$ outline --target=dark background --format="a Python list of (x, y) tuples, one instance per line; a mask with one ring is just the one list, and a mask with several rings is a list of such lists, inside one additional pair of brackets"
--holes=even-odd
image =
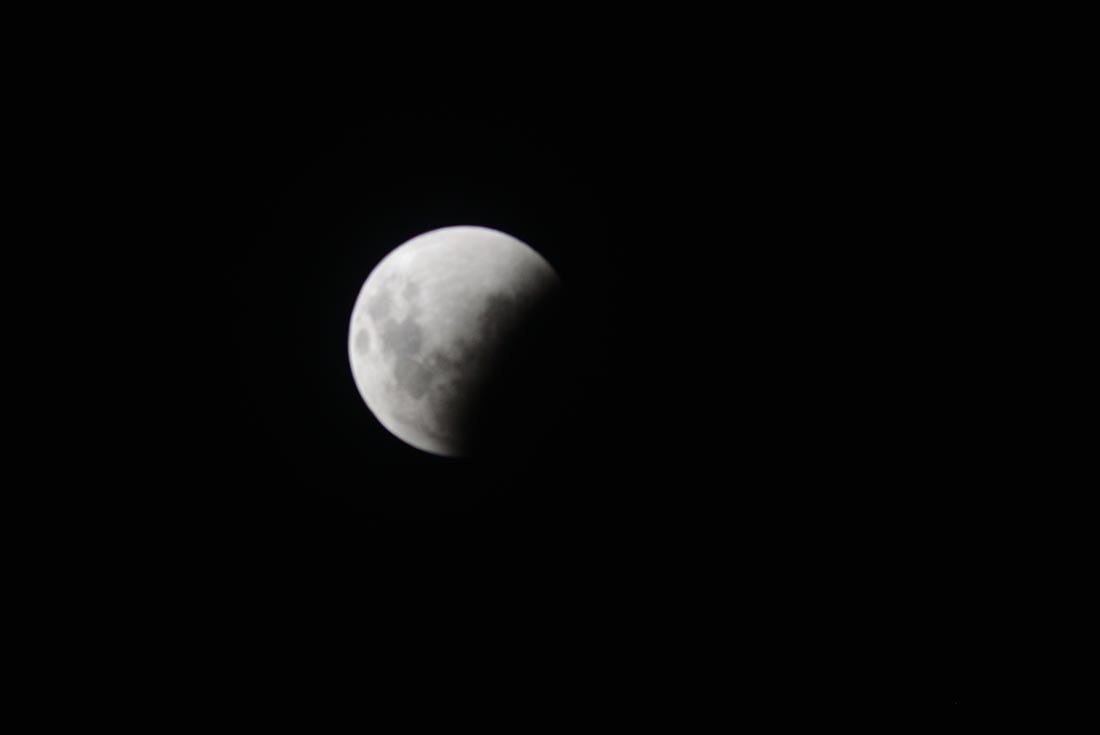
[[(171, 658), (189, 676), (248, 680), (241, 690), (278, 688), (306, 667), (351, 687), (409, 693), (440, 679), (455, 698), (491, 696), (531, 708), (636, 707), (640, 697), (675, 722), (692, 702), (836, 692), (841, 702), (875, 691), (917, 702), (947, 702), (966, 686), (968, 606), (976, 565), (972, 455), (979, 443), (966, 432), (984, 405), (971, 391), (959, 307), (978, 254), (967, 241), (957, 189), (974, 163), (950, 154), (970, 132), (962, 121), (887, 90), (920, 88), (904, 66), (855, 77), (799, 64), (723, 84), (723, 75), (643, 77), (635, 86), (545, 87), (527, 78), (486, 94), (464, 86), (414, 93), (410, 102), (311, 77), (156, 70), (133, 85), (74, 97), (73, 108), (105, 115), (79, 128), (73, 180), (96, 238), (73, 246), (112, 330), (88, 338), (100, 391), (79, 411), (96, 441), (80, 471), (100, 493), (76, 492), (64, 512), (93, 554), (73, 567), (96, 572), (87, 597), (146, 611), (128, 622), (148, 635), (152, 660)], [(419, 232), (452, 224), (481, 224), (514, 234), (547, 257), (567, 285), (571, 328), (559, 366), (541, 376), (563, 395), (560, 420), (504, 458), (458, 461), (420, 453), (386, 433), (361, 402), (346, 363), (346, 325), (358, 288), (382, 255)]]

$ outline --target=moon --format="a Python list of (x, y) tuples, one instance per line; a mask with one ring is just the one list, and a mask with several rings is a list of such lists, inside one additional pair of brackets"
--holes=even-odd
[(560, 289), (560, 279), (551, 264), (527, 244), (503, 232), (480, 226), (453, 226), (429, 231), (402, 244), (385, 256), (369, 274), (354, 304), (348, 334), (348, 353), (353, 380), (368, 409), (389, 432), (413, 447), (437, 455), (457, 458), (468, 454), (472, 421), (503, 350), (533, 312)]

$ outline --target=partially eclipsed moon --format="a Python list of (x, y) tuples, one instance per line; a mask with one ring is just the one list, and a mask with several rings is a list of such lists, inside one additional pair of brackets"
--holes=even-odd
[(352, 313), (348, 341), (349, 360), (355, 383), (368, 408), (388, 431), (418, 449), (445, 456), (460, 456), (466, 453), (470, 420), (478, 397), (505, 342), (535, 308), (557, 289), (560, 281), (551, 265), (530, 247), (510, 235), (484, 227), (458, 226), (434, 230), (413, 238), (389, 253), (369, 275), (359, 294)]

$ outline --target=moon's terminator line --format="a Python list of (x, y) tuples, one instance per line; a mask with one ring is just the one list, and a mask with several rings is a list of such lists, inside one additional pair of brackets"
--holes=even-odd
[(349, 329), (348, 353), (355, 384), (368, 407), (388, 431), (414, 447), (443, 456), (460, 456), (466, 452), (471, 411), (492, 364), (512, 330), (560, 284), (551, 264), (523, 242), (502, 232), (483, 227), (459, 226), (433, 230), (410, 240), (389, 253), (369, 275), (356, 300)]

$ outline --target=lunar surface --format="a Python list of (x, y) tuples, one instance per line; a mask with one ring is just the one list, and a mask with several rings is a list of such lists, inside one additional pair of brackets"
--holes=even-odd
[(348, 339), (348, 352), (353, 379), (368, 408), (387, 430), (413, 447), (442, 456), (464, 456), (469, 448), (469, 423), (502, 348), (533, 310), (559, 290), (560, 280), (551, 265), (528, 245), (505, 233), (483, 227), (459, 226), (434, 230), (413, 238), (389, 253), (370, 273), (359, 294), (352, 313)]

